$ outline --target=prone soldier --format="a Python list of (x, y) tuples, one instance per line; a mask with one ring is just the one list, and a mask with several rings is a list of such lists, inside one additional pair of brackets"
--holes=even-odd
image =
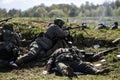
[(93, 75), (97, 74), (101, 74), (109, 72), (109, 69), (105, 69), (99, 70), (95, 68), (92, 64), (88, 62), (84, 62), (82, 59), (82, 54), (78, 49), (74, 48), (61, 48), (59, 49), (58, 49), (53, 53), (48, 61), (48, 62), (45, 69), (46, 73), (48, 73), (53, 69), (51, 68), (56, 67), (59, 72), (64, 76), (72, 77), (76, 77), (76, 75), (72, 72), (81, 72), (85, 74), (95, 74)]
[(111, 28), (111, 30), (118, 29), (118, 22), (114, 22), (114, 24)]
[(94, 28), (97, 29), (106, 29), (107, 28), (106, 25), (105, 26), (102, 22), (100, 25), (99, 23), (97, 27)]

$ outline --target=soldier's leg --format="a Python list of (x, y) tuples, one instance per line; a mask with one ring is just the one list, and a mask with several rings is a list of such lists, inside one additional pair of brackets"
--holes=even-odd
[(56, 66), (59, 72), (64, 76), (74, 76), (73, 69), (66, 63), (58, 62), (60, 63), (56, 63)]
[(67, 43), (63, 40), (58, 40), (56, 44), (49, 50), (47, 51), (47, 55), (51, 55), (55, 50), (61, 48), (68, 47)]
[(109, 71), (109, 69), (98, 70), (98, 69), (94, 67), (91, 63), (87, 62), (84, 62), (80, 63), (78, 65), (74, 65), (73, 69), (75, 70), (73, 71), (77, 71), (87, 74), (99, 74), (108, 73)]
[(29, 52), (27, 53), (29, 54), (26, 54), (18, 58), (15, 63), (18, 65), (29, 62), (30, 61), (36, 58), (37, 53), (40, 51), (41, 47), (37, 45), (38, 44), (34, 42), (34, 44), (33, 42)]
[(47, 54), (45, 49), (41, 49), (43, 50), (40, 50), (36, 56), (38, 56), (36, 58), (41, 60), (42, 59), (48, 58), (49, 56)]
[(9, 64), (9, 62), (4, 60), (0, 60), (0, 68), (7, 67)]
[(73, 63), (75, 64), (71, 67), (73, 68), (75, 72), (81, 72), (85, 74), (96, 74), (98, 70), (91, 64), (83, 62), (81, 63)]
[(69, 47), (65, 40), (64, 39), (60, 40), (62, 39), (58, 40), (56, 44), (54, 46), (57, 48), (68, 48)]

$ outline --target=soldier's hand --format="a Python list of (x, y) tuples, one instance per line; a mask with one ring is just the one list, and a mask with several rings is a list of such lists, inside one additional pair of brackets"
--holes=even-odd
[(47, 70), (45, 70), (41, 73), (45, 75), (49, 73)]
[(64, 31), (66, 35), (67, 36), (70, 34), (69, 30), (66, 30)]

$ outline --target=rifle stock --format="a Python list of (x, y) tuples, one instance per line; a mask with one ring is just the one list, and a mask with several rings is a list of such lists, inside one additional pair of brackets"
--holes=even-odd
[(90, 36), (86, 30), (85, 31), (84, 27), (87, 27), (82, 25), (83, 26), (76, 25), (78, 26), (69, 26), (62, 29), (64, 30), (68, 30), (73, 29), (77, 29), (77, 28), (82, 30), (89, 36)]
[(5, 18), (7, 19), (0, 20), (0, 23), (6, 21), (6, 22), (11, 19), (13, 18), (11, 17), (9, 18)]

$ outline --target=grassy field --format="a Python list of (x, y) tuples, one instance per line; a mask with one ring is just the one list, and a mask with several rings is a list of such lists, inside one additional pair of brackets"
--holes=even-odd
[[(120, 80), (120, 59), (117, 58), (117, 54), (120, 54), (120, 53), (117, 52), (120, 52), (120, 44), (112, 45), (111, 41), (112, 42), (115, 39), (120, 37), (120, 29), (116, 30), (104, 30), (106, 29), (100, 30), (96, 30), (89, 28), (91, 29), (84, 29), (86, 30), (88, 34), (87, 35), (84, 31), (78, 30), (71, 30), (71, 35), (73, 35), (75, 39), (74, 46), (76, 46), (80, 48), (80, 49), (84, 49), (88, 52), (94, 52), (96, 53), (103, 50), (116, 46), (118, 47), (118, 50), (112, 52), (106, 56), (105, 55), (106, 62), (102, 63), (102, 65), (103, 66), (99, 68), (109, 68), (111, 70), (108, 74), (100, 75), (78, 75), (78, 78), (73, 78), (73, 80)], [(68, 78), (66, 77), (54, 75), (56, 74), (54, 73), (47, 75), (43, 75), (42, 72), (44, 70), (45, 62), (41, 62), (38, 60), (39, 61), (34, 61), (29, 63), (29, 64), (24, 65), (18, 69), (6, 69), (8, 70), (1, 69), (0, 74), (0, 80), (68, 80)], [(48, 25), (48, 20), (44, 22), (38, 21), (36, 20), (38, 19), (25, 19), (25, 21), (22, 20), (24, 19), (18, 19), (20, 18), (16, 19), (15, 19), (12, 21), (11, 22), (15, 23), (15, 29), (16, 31), (21, 33), (23, 37), (22, 36), (21, 40), (24, 39), (28, 40), (33, 38), (33, 37), (38, 35), (40, 31), (41, 32), (44, 31), (47, 24)], [(95, 50), (93, 46), (96, 44), (99, 44), (100, 46), (100, 48), (96, 49)], [(99, 61), (93, 64), (100, 63), (102, 62), (100, 62)], [(29, 26), (31, 26), (34, 28), (29, 28)], [(88, 26), (92, 26), (94, 25), (90, 25)], [(28, 36), (30, 37), (25, 37)]]

